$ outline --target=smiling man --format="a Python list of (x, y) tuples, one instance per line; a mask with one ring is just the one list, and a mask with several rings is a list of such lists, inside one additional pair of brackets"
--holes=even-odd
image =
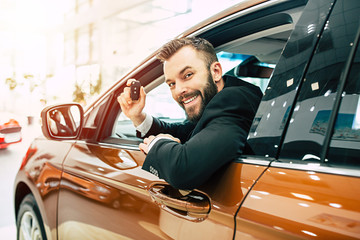
[[(260, 88), (231, 76), (222, 77), (222, 66), (218, 61), (214, 48), (207, 40), (199, 38), (183, 38), (173, 40), (163, 46), (157, 56), (164, 64), (164, 70), (165, 80), (170, 89), (173, 98), (186, 111), (187, 121), (179, 123), (166, 123), (143, 112), (146, 95), (142, 87), (139, 100), (131, 101), (129, 87), (125, 88), (123, 93), (118, 97), (118, 101), (124, 114), (131, 119), (138, 131), (138, 136), (143, 137), (145, 141), (138, 146), (147, 156), (143, 165), (143, 169), (148, 171), (167, 181), (173, 186), (180, 189), (192, 189), (198, 187), (211, 177), (211, 175), (221, 167), (233, 160), (242, 153), (251, 124), (262, 96)], [(133, 80), (129, 80), (127, 84), (129, 86)]]

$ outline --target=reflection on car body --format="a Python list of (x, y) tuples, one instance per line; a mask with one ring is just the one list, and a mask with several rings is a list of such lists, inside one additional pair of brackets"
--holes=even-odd
[[(201, 187), (188, 191), (179, 190), (153, 175), (140, 169), (146, 156), (138, 149), (139, 140), (135, 134), (135, 128), (121, 113), (115, 98), (124, 90), (124, 85), (129, 78), (138, 79), (145, 88), (151, 105), (157, 106), (152, 114), (158, 116), (169, 116), (169, 121), (175, 121), (183, 116), (170, 101), (163, 84), (164, 78), (161, 63), (152, 55), (113, 86), (83, 112), (82, 107), (76, 103), (46, 107), (42, 113), (44, 137), (38, 138), (31, 144), (16, 178), (14, 189), (18, 229), (19, 234), (32, 235), (24, 228), (26, 217), (30, 216), (43, 239), (132, 239), (360, 239), (360, 213), (359, 108), (359, 74), (360, 2), (353, 0), (265, 1), (258, 0), (243, 2), (217, 15), (187, 31), (181, 36), (201, 36), (213, 43), (220, 60), (231, 66), (225, 72), (260, 86), (265, 92), (252, 125), (244, 154), (219, 170)], [(64, 123), (75, 131), (63, 136), (56, 135), (49, 126), (49, 112), (59, 109), (69, 121)], [(268, 73), (265, 77), (259, 69)]]

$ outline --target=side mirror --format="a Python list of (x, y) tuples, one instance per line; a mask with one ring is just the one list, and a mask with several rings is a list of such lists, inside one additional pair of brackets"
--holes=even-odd
[(49, 139), (64, 140), (69, 140), (76, 139), (80, 134), (83, 124), (83, 109), (81, 105), (76, 103), (69, 104), (63, 104), (59, 105), (49, 106), (43, 109), (41, 113), (42, 127), (42, 131), (45, 137)]

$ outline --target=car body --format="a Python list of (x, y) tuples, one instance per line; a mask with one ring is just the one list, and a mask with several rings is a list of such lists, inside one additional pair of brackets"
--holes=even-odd
[(21, 131), (22, 128), (19, 123), (13, 115), (8, 113), (2, 112), (0, 114), (0, 149), (5, 149), (10, 145), (16, 143), (21, 142), (22, 138)]
[[(146, 156), (137, 148), (141, 140), (136, 137), (134, 128), (122, 113), (116, 100), (129, 78), (136, 78), (145, 87), (151, 114), (160, 117), (169, 116), (168, 120), (184, 118), (164, 90), (162, 64), (152, 55), (116, 83), (84, 111), (78, 103), (50, 106), (41, 111), (44, 137), (35, 139), (25, 156), (14, 185), (14, 203), (19, 233), (32, 235), (26, 227), (31, 222), (36, 235), (49, 239), (360, 239), (360, 146), (359, 142), (360, 116), (359, 78), (357, 68), (360, 62), (359, 37), (360, 2), (355, 0), (259, 1), (242, 2), (198, 25), (179, 36), (201, 36), (212, 42), (225, 69), (229, 66), (227, 73), (260, 86), (264, 94), (250, 130), (247, 142), (248, 147), (241, 156), (219, 170), (202, 186), (191, 191), (177, 190), (163, 180), (141, 169)], [(71, 129), (71, 133), (59, 134), (51, 116), (55, 111), (61, 113), (59, 123)]]

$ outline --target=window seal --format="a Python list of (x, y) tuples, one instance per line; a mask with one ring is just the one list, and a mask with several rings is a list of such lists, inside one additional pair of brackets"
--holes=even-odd
[(322, 165), (321, 162), (315, 163), (314, 162), (310, 163), (304, 163), (306, 162), (301, 163), (300, 161), (289, 160), (279, 161), (280, 160), (271, 162), (270, 167), (286, 169), (300, 170), (319, 173), (323, 173), (339, 175), (343, 176), (360, 177), (360, 170), (358, 169), (342, 168), (329, 165)]
[(266, 166), (270, 166), (271, 162), (275, 161), (277, 159), (273, 158), (258, 156), (254, 156), (248, 155), (250, 156), (242, 156), (238, 157), (235, 161), (237, 163), (249, 164), (254, 165)]

